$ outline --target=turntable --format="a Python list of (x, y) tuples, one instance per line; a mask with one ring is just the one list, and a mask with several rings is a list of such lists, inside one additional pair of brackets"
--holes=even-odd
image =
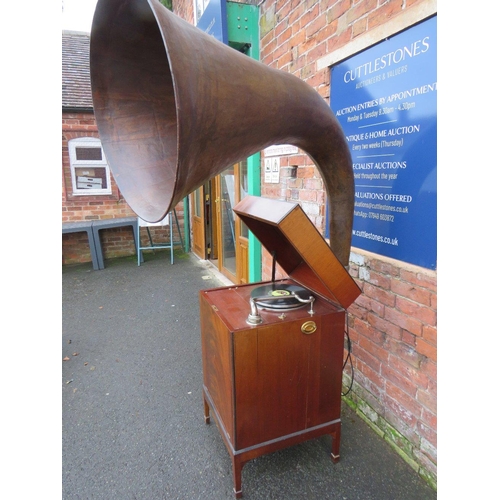
[[(213, 416), (232, 460), (235, 498), (242, 496), (241, 473), (245, 463), (262, 455), (327, 434), (332, 436), (331, 458), (335, 462), (339, 460), (341, 390), (346, 309), (360, 294), (359, 288), (298, 204), (247, 196), (233, 209), (273, 257), (272, 280), (265, 282), (200, 291), (200, 311), (203, 369), (204, 416), (207, 424)], [(276, 280), (274, 272), (278, 263), (289, 277)]]

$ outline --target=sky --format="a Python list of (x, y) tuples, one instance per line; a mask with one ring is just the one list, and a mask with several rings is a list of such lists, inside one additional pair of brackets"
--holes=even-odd
[(64, 30), (81, 31), (90, 33), (91, 29), (91, 26), (97, 0), (62, 0), (62, 29)]

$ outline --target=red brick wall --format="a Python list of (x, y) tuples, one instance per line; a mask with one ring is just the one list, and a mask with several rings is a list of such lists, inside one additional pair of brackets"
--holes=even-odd
[(180, 17), (185, 20), (194, 25), (194, 2), (190, 1), (180, 0), (182, 1), (173, 0), (172, 4), (173, 12)]
[[(62, 170), (63, 174), (62, 185), (62, 223), (85, 220), (95, 220), (135, 216), (133, 212), (120, 194), (115, 182), (111, 178), (112, 194), (99, 196), (73, 196), (72, 188), (68, 143), (71, 139), (79, 137), (99, 137), (94, 115), (90, 113), (62, 113)], [(105, 258), (121, 257), (136, 253), (131, 228), (117, 229), (102, 230), (102, 245)], [(68, 264), (90, 262), (91, 258), (86, 235), (80, 233), (62, 234), (62, 264)]]
[[(72, 139), (80, 137), (99, 137), (93, 113), (63, 113), (62, 118), (62, 223), (87, 220), (96, 220), (136, 216), (121, 194), (112, 176), (111, 180), (112, 194), (96, 196), (73, 196), (72, 187), (68, 142)], [(128, 256), (136, 254), (132, 229), (128, 228), (112, 228), (101, 231), (101, 242), (105, 259)], [(91, 258), (86, 233), (72, 233), (62, 235), (62, 265), (91, 262)], [(169, 242), (169, 232), (163, 228), (150, 228), (155, 243)], [(177, 208), (177, 213), (183, 238), (183, 207), (181, 202)], [(141, 229), (141, 240), (144, 245), (149, 244), (146, 229)], [(174, 231), (174, 241), (179, 241), (178, 232)]]
[[(437, 379), (436, 272), (423, 269), (353, 249), (351, 271), (363, 293), (349, 309), (349, 324), (354, 370), (354, 386), (348, 398), (359, 414), (394, 446), (401, 450), (409, 463), (434, 485), (437, 477)], [(267, 65), (293, 74), (312, 86), (328, 101), (330, 95), (329, 68), (317, 69), (319, 59), (377, 28), (425, 1), (331, 0), (266, 0), (260, 5), (261, 61)], [(262, 196), (299, 202), (318, 229), (323, 233), (325, 221), (325, 198), (321, 176), (306, 154), (281, 157), (280, 184), (262, 184)], [(269, 278), (270, 260), (266, 255), (263, 263), (264, 279)], [(346, 368), (344, 380), (347, 387), (350, 382), (350, 371)], [(290, 176), (291, 165), (297, 166), (296, 175)]]
[[(370, 423), (383, 431), (389, 442), (403, 449), (411, 463), (433, 482), (436, 478), (437, 446), (437, 281), (436, 272), (409, 265), (353, 248), (350, 266), (351, 271), (362, 291), (361, 295), (349, 309), (349, 331), (352, 344), (352, 353), (354, 368), (354, 393), (352, 399), (359, 411)], [(350, 383), (350, 374), (347, 369), (345, 380), (346, 385)]]

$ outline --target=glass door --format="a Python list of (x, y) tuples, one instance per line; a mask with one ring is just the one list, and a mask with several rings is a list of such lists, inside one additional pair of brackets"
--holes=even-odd
[(220, 176), (220, 196), (218, 196), (220, 216), (220, 237), (221, 263), (221, 271), (234, 282), (236, 282), (236, 251), (235, 228), (235, 215), (232, 209), (235, 204), (235, 193), (234, 189), (235, 181), (235, 168), (233, 166), (223, 172)]
[(195, 254), (202, 259), (206, 259), (207, 255), (205, 239), (205, 212), (204, 207), (205, 191), (203, 185), (191, 194), (192, 220), (192, 249)]
[(248, 192), (247, 160), (228, 168), (219, 176), (217, 201), (217, 210), (219, 221), (219, 245), (220, 253), (219, 270), (235, 284), (248, 283), (248, 230), (232, 209)]

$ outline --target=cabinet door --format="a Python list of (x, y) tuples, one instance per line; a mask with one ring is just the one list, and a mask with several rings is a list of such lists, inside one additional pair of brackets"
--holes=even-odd
[[(310, 318), (234, 333), (234, 344), (236, 449), (241, 449), (304, 430), (340, 417), (340, 389), (343, 333), (338, 331), (337, 314), (313, 318), (318, 328), (313, 334), (304, 334), (300, 327)], [(340, 365), (336, 363), (340, 347)], [(340, 374), (334, 375), (336, 369)]]

